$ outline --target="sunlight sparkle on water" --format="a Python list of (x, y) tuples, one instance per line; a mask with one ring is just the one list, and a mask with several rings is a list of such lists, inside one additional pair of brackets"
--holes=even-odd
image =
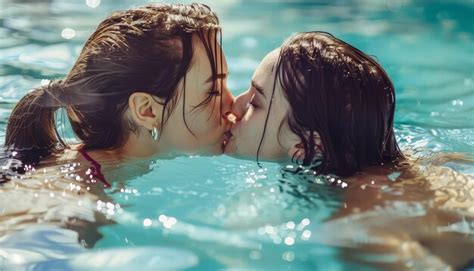
[(284, 243), (289, 246), (293, 245), (295, 241), (293, 237), (288, 236), (288, 238), (287, 236), (284, 240)]
[(85, 2), (87, 6), (92, 7), (90, 8), (95, 8), (99, 6), (101, 2), (101, 0), (86, 0)]
[(290, 261), (289, 262), (293, 261), (295, 257), (294, 252), (288, 251), (284, 252), (282, 255), (282, 259), (286, 261)]
[(294, 229), (295, 227), (295, 223), (292, 221), (288, 221), (286, 225), (288, 229)]
[(152, 220), (148, 218), (147, 218), (143, 220), (143, 225), (144, 227), (148, 227), (152, 225)]
[(77, 32), (73, 29), (70, 28), (66, 28), (62, 30), (61, 35), (63, 38), (67, 39), (71, 39), (75, 37), (76, 33)]
[(269, 225), (265, 227), (265, 232), (268, 234), (274, 234), (275, 232), (273, 227)]
[(161, 215), (160, 215), (158, 219), (163, 225), (163, 227), (167, 228), (168, 229), (172, 228), (177, 222), (177, 219), (174, 217), (169, 217), (163, 214)]
[(301, 238), (303, 240), (308, 240), (311, 236), (311, 232), (310, 230), (307, 230), (303, 231)]
[(309, 225), (310, 224), (310, 220), (308, 218), (304, 218), (301, 222), (302, 225), (305, 226)]

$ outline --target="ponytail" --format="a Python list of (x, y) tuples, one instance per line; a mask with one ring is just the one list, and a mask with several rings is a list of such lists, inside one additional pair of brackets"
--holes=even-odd
[(65, 145), (59, 136), (55, 124), (55, 120), (54, 116), (57, 109), (64, 105), (55, 94), (61, 86), (61, 80), (57, 80), (51, 82), (47, 85), (36, 88), (27, 93), (17, 104), (13, 110), (7, 124), (5, 143), (5, 147), (7, 151), (14, 151), (18, 153), (20, 157), (16, 156), (25, 163), (34, 163), (38, 162), (40, 158), (59, 150), (64, 149)]

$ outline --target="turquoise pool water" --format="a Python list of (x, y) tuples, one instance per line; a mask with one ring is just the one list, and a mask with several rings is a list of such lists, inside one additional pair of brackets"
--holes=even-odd
[[(161, 269), (220, 270), (362, 270), (385, 269), (384, 265), (400, 261), (404, 269), (425, 270), (429, 267), (441, 268), (439, 253), (426, 240), (437, 240), (456, 253), (474, 250), (474, 168), (471, 162), (457, 161), (423, 164), (426, 170), (445, 182), (429, 185), (415, 180), (406, 186), (401, 184), (360, 186), (361, 197), (352, 201), (347, 197), (355, 188), (329, 185), (327, 180), (284, 172), (284, 166), (268, 163), (258, 167), (254, 161), (239, 160), (228, 157), (200, 157), (196, 156), (129, 165), (137, 173), (124, 177), (127, 171), (119, 167), (113, 176), (120, 180), (99, 199), (66, 198), (60, 191), (71, 190), (69, 186), (52, 190), (5, 189), (0, 186), (0, 257), (0, 270), (157, 270)], [(472, 155), (474, 146), (474, 4), (469, 1), (258, 1), (231, 1), (208, 2), (219, 15), (223, 26), (223, 45), (230, 69), (229, 86), (235, 95), (248, 88), (253, 71), (261, 59), (293, 32), (315, 30), (328, 31), (376, 57), (392, 78), (397, 92), (396, 131), (402, 150), (420, 155), (457, 152)], [(0, 91), (0, 142), (4, 141), (7, 118), (15, 103), (30, 89), (41, 84), (41, 80), (63, 77), (72, 65), (85, 40), (99, 22), (111, 11), (144, 4), (149, 1), (102, 0), (74, 1), (18, 1), (4, 0), (2, 4), (0, 31), (1, 86)], [(420, 251), (402, 256), (392, 251), (359, 250), (358, 246), (380, 240), (386, 245), (393, 241), (393, 230), (386, 225), (397, 226), (402, 233), (424, 237)], [(73, 216), (88, 224), (79, 230), (73, 227), (61, 228), (54, 225)], [(364, 195), (379, 199), (375, 205), (363, 206)], [(341, 209), (350, 208), (349, 201), (355, 205), (353, 215), (341, 216)], [(432, 232), (440, 234), (429, 238), (418, 232)], [(436, 194), (439, 190), (448, 195), (440, 201)], [(428, 166), (437, 164), (444, 170), (431, 170)], [(68, 165), (65, 170), (75, 171)]]

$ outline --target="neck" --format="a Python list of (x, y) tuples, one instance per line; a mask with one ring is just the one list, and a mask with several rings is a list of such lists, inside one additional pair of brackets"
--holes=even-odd
[(152, 139), (148, 134), (143, 134), (143, 131), (140, 131), (140, 137), (134, 133), (130, 133), (124, 145), (114, 150), (114, 155), (125, 158), (132, 158), (132, 159), (136, 158), (141, 159), (154, 156), (159, 153), (158, 146), (157, 142)]
[(147, 134), (140, 130), (140, 137), (133, 133), (131, 133), (123, 146), (113, 149), (92, 150), (87, 152), (91, 155), (91, 157), (105, 166), (113, 165), (114, 167), (118, 164), (129, 163), (136, 163), (139, 161), (149, 162), (158, 159), (172, 159), (180, 155), (179, 153), (162, 150), (159, 146), (158, 142), (154, 140)]

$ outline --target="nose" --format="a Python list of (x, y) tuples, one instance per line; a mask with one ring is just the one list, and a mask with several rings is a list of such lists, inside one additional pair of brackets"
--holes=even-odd
[(252, 101), (253, 97), (255, 94), (252, 90), (248, 90), (235, 98), (233, 103), (231, 107), (231, 111), (239, 121), (243, 117), (247, 111), (249, 107), (250, 102)]

